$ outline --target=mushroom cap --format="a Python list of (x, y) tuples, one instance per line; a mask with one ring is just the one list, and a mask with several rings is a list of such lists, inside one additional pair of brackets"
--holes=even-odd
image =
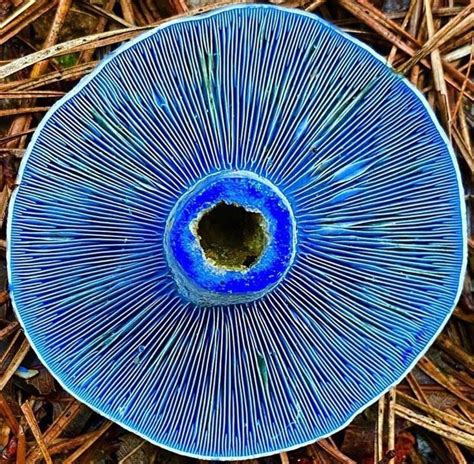
[[(454, 155), (438, 122), (421, 95), (368, 47), (312, 14), (264, 5), (238, 5), (191, 18), (172, 21), (120, 47), (51, 109), (38, 128), (24, 158), (9, 212), (8, 257), (10, 289), (15, 310), (37, 355), (68, 392), (101, 414), (158, 445), (189, 456), (213, 459), (239, 459), (262, 456), (301, 446), (338, 431), (397, 382), (415, 365), (446, 322), (459, 296), (466, 257), (466, 232), (461, 182)], [(249, 301), (200, 304), (181, 291), (165, 249), (170, 214), (183, 196), (203, 179), (224, 172), (249, 172), (274, 185), (289, 203), (296, 227), (295, 251), (271, 289)]]

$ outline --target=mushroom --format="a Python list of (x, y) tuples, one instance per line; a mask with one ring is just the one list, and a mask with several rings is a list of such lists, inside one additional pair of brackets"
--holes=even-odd
[(9, 212), (8, 241), (9, 280), (15, 310), (37, 355), (68, 392), (98, 412), (155, 444), (185, 455), (208, 459), (239, 459), (263, 456), (307, 444), (338, 431), (397, 382), (414, 366), (443, 327), (458, 299), (466, 260), (466, 232), (461, 181), (454, 153), (426, 101), (404, 78), (393, 72), (373, 50), (312, 14), (266, 5), (240, 5), (170, 22), (120, 47), (52, 108), (36, 131), (23, 161)]

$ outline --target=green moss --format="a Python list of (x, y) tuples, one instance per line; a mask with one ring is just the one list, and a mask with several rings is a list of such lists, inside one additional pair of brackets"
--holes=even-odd
[(63, 55), (56, 58), (57, 63), (63, 68), (68, 68), (77, 64), (78, 57), (79, 57), (78, 53), (73, 53), (71, 54)]

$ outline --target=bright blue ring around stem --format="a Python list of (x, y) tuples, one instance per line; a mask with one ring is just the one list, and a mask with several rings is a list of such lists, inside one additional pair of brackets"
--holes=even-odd
[[(296, 240), (296, 223), (290, 204), (277, 187), (262, 177), (247, 171), (223, 171), (206, 176), (191, 187), (180, 199), (169, 214), (164, 235), (164, 247), (167, 259), (179, 291), (185, 299), (201, 306), (209, 306), (249, 302), (262, 297), (278, 285), (287, 273), (295, 256)], [(251, 212), (257, 212), (263, 216), (267, 237), (267, 243), (256, 263), (247, 269), (241, 270), (226, 269), (215, 265), (206, 256), (196, 233), (197, 224), (204, 214), (219, 203), (240, 206)]]

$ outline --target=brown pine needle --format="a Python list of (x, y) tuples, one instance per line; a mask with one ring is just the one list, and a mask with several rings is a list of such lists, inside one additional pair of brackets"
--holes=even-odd
[(2, 391), (20, 365), (24, 359), (30, 348), (28, 341), (24, 339), (19, 347), (16, 351), (10, 363), (7, 368), (3, 374), (0, 378), (0, 391)]
[(106, 421), (94, 434), (73, 453), (68, 458), (64, 460), (64, 464), (73, 464), (77, 462), (78, 458), (92, 446), (98, 439), (104, 435), (113, 424), (111, 421)]
[(449, 425), (462, 430), (473, 435), (474, 435), (474, 425), (458, 417), (435, 408), (423, 402), (417, 400), (401, 392), (397, 392), (397, 395), (402, 401), (412, 405), (424, 412), (430, 415), (434, 418), (444, 422)]
[(45, 98), (59, 98), (65, 95), (65, 92), (59, 92), (51, 90), (35, 90), (37, 91), (23, 92), (22, 91), (16, 92), (4, 92), (0, 91), (0, 99), (4, 99), (7, 98), (12, 99)]
[(143, 441), (140, 443), (135, 447), (123, 458), (119, 461), (118, 460), (118, 464), (126, 464), (126, 461), (130, 458), (138, 451), (147, 443), (145, 440), (141, 440)]
[(430, 359), (425, 356), (419, 361), (417, 366), (427, 375), (445, 388), (451, 393), (467, 403), (472, 406), (473, 402), (465, 395), (460, 391), (456, 385), (452, 383), (449, 379)]
[(411, 67), (436, 49), (439, 48), (453, 37), (468, 30), (469, 24), (473, 25), (474, 19), (474, 9), (473, 5), (469, 5), (452, 19), (442, 28), (435, 33), (409, 60), (398, 68), (398, 72), (406, 73)]
[(16, 321), (12, 321), (6, 326), (1, 329), (0, 330), (0, 341), (3, 341), (13, 333), (19, 329), (19, 323)]
[[(84, 407), (83, 405), (75, 400), (73, 400), (69, 405), (46, 431), (43, 435), (43, 439), (46, 445), (48, 446), (63, 433), (64, 429), (75, 419)], [(42, 454), (38, 447), (37, 447), (29, 451), (28, 457), (28, 461), (35, 462), (40, 458)]]
[(25, 464), (26, 460), (26, 441), (23, 429), (21, 425), (19, 424), (8, 403), (2, 393), (0, 393), (0, 413), (6, 421), (8, 425), (15, 435), (18, 441), (16, 455), (16, 464)]
[(356, 464), (356, 462), (347, 456), (338, 449), (335, 445), (330, 443), (329, 439), (322, 439), (315, 444), (320, 447), (328, 454), (337, 462), (343, 464)]
[(24, 107), (5, 110), (0, 110), (0, 118), (3, 117), (18, 115), (35, 113), (48, 111), (50, 107), (48, 106), (44, 106), (42, 107)]
[[(413, 56), (415, 53), (414, 45), (408, 44), (392, 31), (400, 29), (400, 33), (412, 43), (421, 46), (413, 37), (390, 20), (386, 18), (382, 21), (379, 18), (381, 12), (371, 5), (369, 7), (367, 3), (362, 4), (361, 0), (337, 0), (338, 3), (362, 21), (368, 26), (409, 56)], [(455, 90), (460, 90), (463, 81), (464, 83), (464, 75), (448, 63), (442, 63), (446, 73), (446, 80)], [(429, 61), (423, 59), (419, 62), (430, 70), (432, 66)], [(474, 92), (474, 82), (467, 82), (467, 88), (470, 92)], [(474, 100), (474, 95), (466, 94), (467, 97)], [(6, 66), (14, 65), (12, 63)]]
[(437, 345), (447, 353), (451, 356), (458, 361), (472, 373), (474, 373), (474, 360), (473, 356), (469, 354), (460, 347), (453, 343), (448, 337), (443, 334), (440, 334), (436, 341)]
[(472, 449), (474, 449), (474, 435), (464, 432), (442, 423), (426, 416), (416, 413), (412, 410), (398, 404), (395, 407), (395, 413), (399, 416), (436, 434)]
[(132, 6), (132, 2), (129, 0), (120, 0), (121, 10), (122, 8), (123, 17), (127, 22), (128, 23), (134, 25), (136, 24), (134, 16), (134, 14)]

